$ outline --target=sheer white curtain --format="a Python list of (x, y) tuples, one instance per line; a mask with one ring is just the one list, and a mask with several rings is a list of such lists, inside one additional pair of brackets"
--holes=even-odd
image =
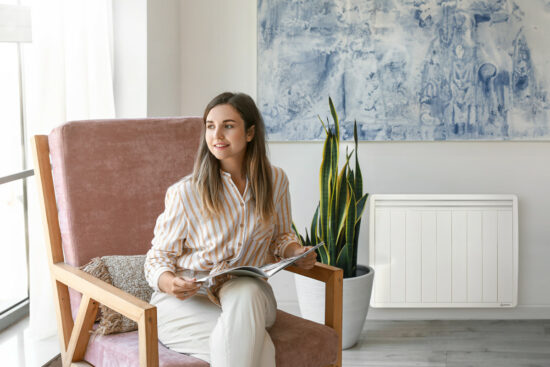
[[(48, 134), (52, 128), (70, 120), (98, 118), (111, 118), (115, 116), (113, 85), (113, 51), (112, 0), (21, 0), (22, 4), (31, 6), (33, 42), (24, 48), (24, 79), (26, 102), (27, 138), (37, 134)], [(57, 328), (43, 232), (38, 206), (35, 181), (29, 185), (30, 238), (30, 327), (32, 335), (37, 341), (56, 334)], [(29, 167), (32, 167), (32, 157), (29, 150)]]

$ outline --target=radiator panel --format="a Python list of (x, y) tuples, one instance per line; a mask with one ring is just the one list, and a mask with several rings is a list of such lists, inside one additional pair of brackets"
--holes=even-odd
[(370, 199), (370, 227), (369, 242), (370, 264), (375, 270), (374, 287), (371, 302), (372, 307), (513, 307), (517, 305), (518, 245), (517, 197), (513, 195), (372, 195)]

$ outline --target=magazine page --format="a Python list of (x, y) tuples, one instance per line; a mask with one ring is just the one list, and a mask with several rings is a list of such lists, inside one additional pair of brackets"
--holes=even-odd
[(224, 274), (240, 275), (245, 276), (250, 276), (268, 278), (292, 264), (301, 258), (314, 251), (325, 243), (321, 242), (316, 245), (307, 251), (299, 255), (289, 258), (283, 259), (275, 263), (267, 264), (261, 267), (247, 266), (241, 266), (224, 270), (214, 273), (202, 278), (197, 279), (196, 282), (204, 282), (208, 280)]

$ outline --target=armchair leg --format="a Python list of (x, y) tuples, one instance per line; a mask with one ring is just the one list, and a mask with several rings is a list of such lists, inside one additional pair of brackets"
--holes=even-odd
[(90, 336), (89, 330), (91, 330), (97, 314), (99, 304), (88, 296), (84, 295), (82, 299), (76, 321), (76, 323), (73, 328), (66, 355), (66, 360), (69, 362), (81, 361), (84, 357)]
[(339, 337), (338, 344), (338, 352), (337, 363), (332, 365), (334, 367), (342, 367), (342, 316), (343, 308), (342, 310), (343, 287), (343, 274), (341, 270), (340, 272), (334, 272), (326, 282), (325, 293), (325, 324), (337, 331)]
[(156, 307), (154, 307), (146, 310), (138, 322), (139, 346), (139, 353), (140, 367), (156, 367), (159, 365), (158, 348), (157, 319)]
[(57, 315), (58, 330), (60, 331), (59, 336), (60, 346), (62, 358), (64, 361), (74, 324), (71, 313), (68, 287), (64, 284), (54, 279), (53, 280), (54, 303), (56, 303), (55, 307)]

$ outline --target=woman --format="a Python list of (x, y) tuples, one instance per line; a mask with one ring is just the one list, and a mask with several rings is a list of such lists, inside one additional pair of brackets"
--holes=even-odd
[[(159, 340), (170, 349), (191, 355), (209, 362), (215, 367), (266, 367), (275, 366), (275, 350), (267, 330), (275, 322), (276, 304), (271, 287), (264, 279), (245, 277), (217, 277), (207, 283), (197, 283), (196, 278), (231, 267), (246, 265), (260, 266), (277, 258), (285, 258), (300, 254), (307, 250), (299, 245), (291, 227), (292, 222), (287, 177), (281, 169), (270, 165), (266, 153), (265, 130), (261, 115), (252, 99), (244, 94), (223, 93), (213, 99), (207, 106), (204, 113), (205, 131), (198, 152), (193, 172), (168, 188), (165, 200), (165, 211), (157, 218), (152, 245), (145, 263), (146, 278), (155, 291), (150, 302), (157, 306)], [(313, 252), (295, 264), (306, 269), (313, 267), (317, 255)]]

